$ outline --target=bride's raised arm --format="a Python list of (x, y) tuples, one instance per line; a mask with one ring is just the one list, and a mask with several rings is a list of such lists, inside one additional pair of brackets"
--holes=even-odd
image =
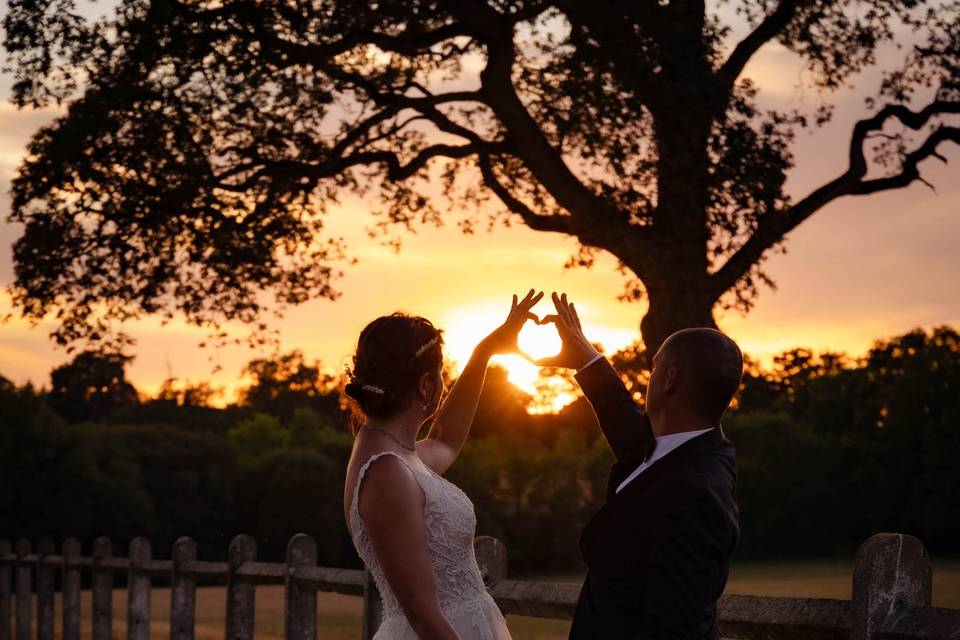
[(468, 436), (484, 381), (490, 357), (497, 354), (518, 352), (517, 337), (527, 319), (539, 320), (530, 310), (543, 296), (543, 292), (536, 293), (532, 288), (522, 300), (518, 302), (517, 295), (513, 296), (512, 306), (505, 322), (482, 340), (475, 348), (468, 362), (437, 412), (427, 437), (417, 442), (417, 453), (424, 463), (440, 475), (449, 468), (459, 454)]

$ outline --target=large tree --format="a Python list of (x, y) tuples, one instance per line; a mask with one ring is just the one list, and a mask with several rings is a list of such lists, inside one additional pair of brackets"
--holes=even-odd
[[(556, 1), (524, 0), (415, 0), (368, 2), (349, 0), (123, 0), (115, 12), (93, 23), (80, 18), (72, 0), (10, 0), (5, 40), (17, 77), (13, 98), (19, 106), (66, 101), (66, 113), (35, 134), (13, 186), (12, 220), (25, 226), (15, 248), (14, 300), (29, 318), (58, 314), (57, 338), (65, 342), (104, 337), (114, 322), (150, 313), (182, 313), (193, 323), (215, 326), (226, 318), (258, 323), (263, 310), (337, 294), (334, 284), (350, 254), (341, 237), (326, 234), (323, 216), (347, 192), (379, 201), (371, 232), (391, 242), (418, 225), (455, 221), (468, 233), (481, 222), (521, 222), (534, 230), (574, 236), (580, 248), (566, 266), (590, 266), (600, 250), (615, 256), (626, 279), (624, 299), (648, 298), (650, 308), (640, 324), (646, 347), (655, 349), (673, 329), (712, 324), (718, 307), (749, 309), (765, 276), (762, 262), (794, 228), (837, 199), (902, 188), (922, 179), (919, 165), (960, 134), (952, 119), (960, 110), (960, 3), (917, 0)], [(795, 132), (828, 122), (835, 91), (854, 75), (882, 63), (905, 34), (911, 41), (897, 51), (849, 136), (847, 169), (811, 193), (793, 199), (784, 190)], [(820, 99), (806, 111), (764, 109), (744, 69), (764, 45), (780, 43), (802, 60)]]

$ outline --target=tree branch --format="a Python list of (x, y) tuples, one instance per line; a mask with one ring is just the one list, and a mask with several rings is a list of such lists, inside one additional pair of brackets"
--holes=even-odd
[(758, 26), (737, 45), (716, 74), (723, 79), (727, 88), (732, 87), (753, 55), (765, 44), (778, 35), (789, 23), (796, 14), (802, 0), (781, 0), (774, 11), (763, 19)]
[(484, 183), (504, 204), (512, 212), (519, 215), (525, 224), (533, 230), (571, 233), (569, 226), (569, 217), (558, 215), (538, 215), (524, 203), (512, 195), (509, 191), (498, 179), (493, 170), (490, 155), (485, 153), (478, 154), (478, 159)]
[(454, 159), (461, 159), (474, 154), (487, 153), (503, 153), (508, 149), (504, 143), (479, 141), (463, 145), (435, 144), (422, 149), (408, 163), (403, 163), (395, 153), (383, 150), (357, 152), (346, 156), (333, 158), (320, 163), (310, 163), (293, 160), (262, 160), (258, 163), (244, 165), (240, 171), (249, 170), (253, 172), (240, 183), (226, 184), (222, 180), (239, 172), (234, 169), (229, 170), (214, 179), (218, 187), (228, 191), (241, 193), (254, 186), (261, 179), (267, 177), (287, 179), (308, 178), (315, 180), (332, 177), (350, 168), (363, 165), (382, 164), (387, 168), (387, 178), (392, 181), (400, 181), (410, 178), (426, 165), (429, 160), (439, 157)]
[[(408, 56), (417, 55), (444, 41), (457, 37), (470, 35), (458, 23), (449, 23), (429, 31), (415, 32), (406, 31), (393, 36), (366, 29), (360, 29), (343, 34), (339, 39), (333, 42), (308, 45), (313, 54), (321, 58), (334, 57), (362, 45), (374, 45), (382, 50)], [(262, 6), (252, 2), (234, 2), (210, 9), (200, 10), (179, 0), (165, 0), (164, 4), (182, 17), (211, 23), (231, 17), (236, 18), (240, 24), (253, 25), (261, 36), (266, 34), (265, 26), (270, 23), (272, 16), (266, 12)], [(275, 33), (270, 31), (271, 36), (279, 41), (286, 42)], [(281, 2), (279, 12), (284, 15), (284, 6)], [(299, 15), (293, 14), (291, 18), (298, 19)]]
[(569, 214), (569, 224), (581, 239), (596, 246), (612, 249), (621, 245), (624, 239), (631, 236), (636, 237), (636, 229), (630, 225), (628, 215), (584, 185), (568, 167), (559, 150), (552, 146), (517, 94), (513, 84), (512, 73), (515, 58), (512, 23), (481, 0), (451, 0), (448, 4), (449, 10), (487, 46), (487, 64), (480, 74), (482, 94), (485, 102), (493, 111), (508, 133), (513, 153), (522, 161), (540, 183)]
[(764, 252), (776, 244), (788, 233), (816, 212), (837, 198), (847, 195), (861, 195), (905, 187), (917, 180), (922, 180), (919, 170), (919, 163), (930, 157), (943, 158), (937, 152), (938, 144), (950, 140), (960, 145), (960, 127), (940, 126), (932, 132), (921, 146), (904, 156), (901, 170), (895, 175), (864, 181), (868, 168), (863, 145), (869, 134), (882, 129), (887, 120), (894, 118), (912, 130), (920, 130), (933, 116), (960, 113), (960, 102), (934, 101), (920, 111), (913, 111), (902, 105), (889, 105), (870, 118), (859, 121), (854, 127), (849, 152), (849, 167), (842, 175), (817, 189), (784, 211), (769, 214), (761, 219), (755, 232), (711, 277), (715, 294), (719, 296), (734, 286), (762, 256)]

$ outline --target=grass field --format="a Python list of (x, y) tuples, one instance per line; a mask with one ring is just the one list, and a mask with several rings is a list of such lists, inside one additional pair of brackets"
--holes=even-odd
[[(806, 561), (739, 564), (732, 568), (726, 593), (797, 597), (850, 598), (852, 563), (837, 561)], [(326, 640), (356, 640), (360, 634), (361, 598), (324, 593), (319, 595), (318, 616), (320, 623), (320, 637)], [(222, 639), (224, 632), (225, 591), (223, 587), (202, 587), (197, 590), (197, 640)], [(283, 587), (266, 586), (257, 588), (255, 638), (270, 639), (283, 638)], [(569, 623), (564, 621), (508, 616), (508, 623), (515, 640), (558, 640), (567, 638)], [(946, 561), (934, 561), (934, 606), (960, 608), (960, 560)], [(162, 638), (169, 636), (169, 589), (157, 588), (152, 591), (151, 637)], [(114, 639), (126, 638), (126, 592), (118, 588), (114, 593)], [(81, 600), (83, 623), (83, 638), (90, 638), (91, 593), (83, 592)], [(579, 582), (580, 577), (576, 575), (559, 576), (528, 576), (532, 579)], [(60, 604), (58, 596), (56, 605), (59, 619)]]

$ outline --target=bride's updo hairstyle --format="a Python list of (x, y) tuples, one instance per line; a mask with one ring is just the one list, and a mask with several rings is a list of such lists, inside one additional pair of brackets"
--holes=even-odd
[(353, 367), (346, 367), (349, 379), (343, 391), (354, 401), (351, 405), (355, 426), (367, 416), (389, 418), (407, 407), (412, 398), (420, 376), (425, 372), (436, 375), (442, 365), (443, 333), (426, 318), (395, 312), (389, 315), (376, 318), (361, 331), (353, 361)]

